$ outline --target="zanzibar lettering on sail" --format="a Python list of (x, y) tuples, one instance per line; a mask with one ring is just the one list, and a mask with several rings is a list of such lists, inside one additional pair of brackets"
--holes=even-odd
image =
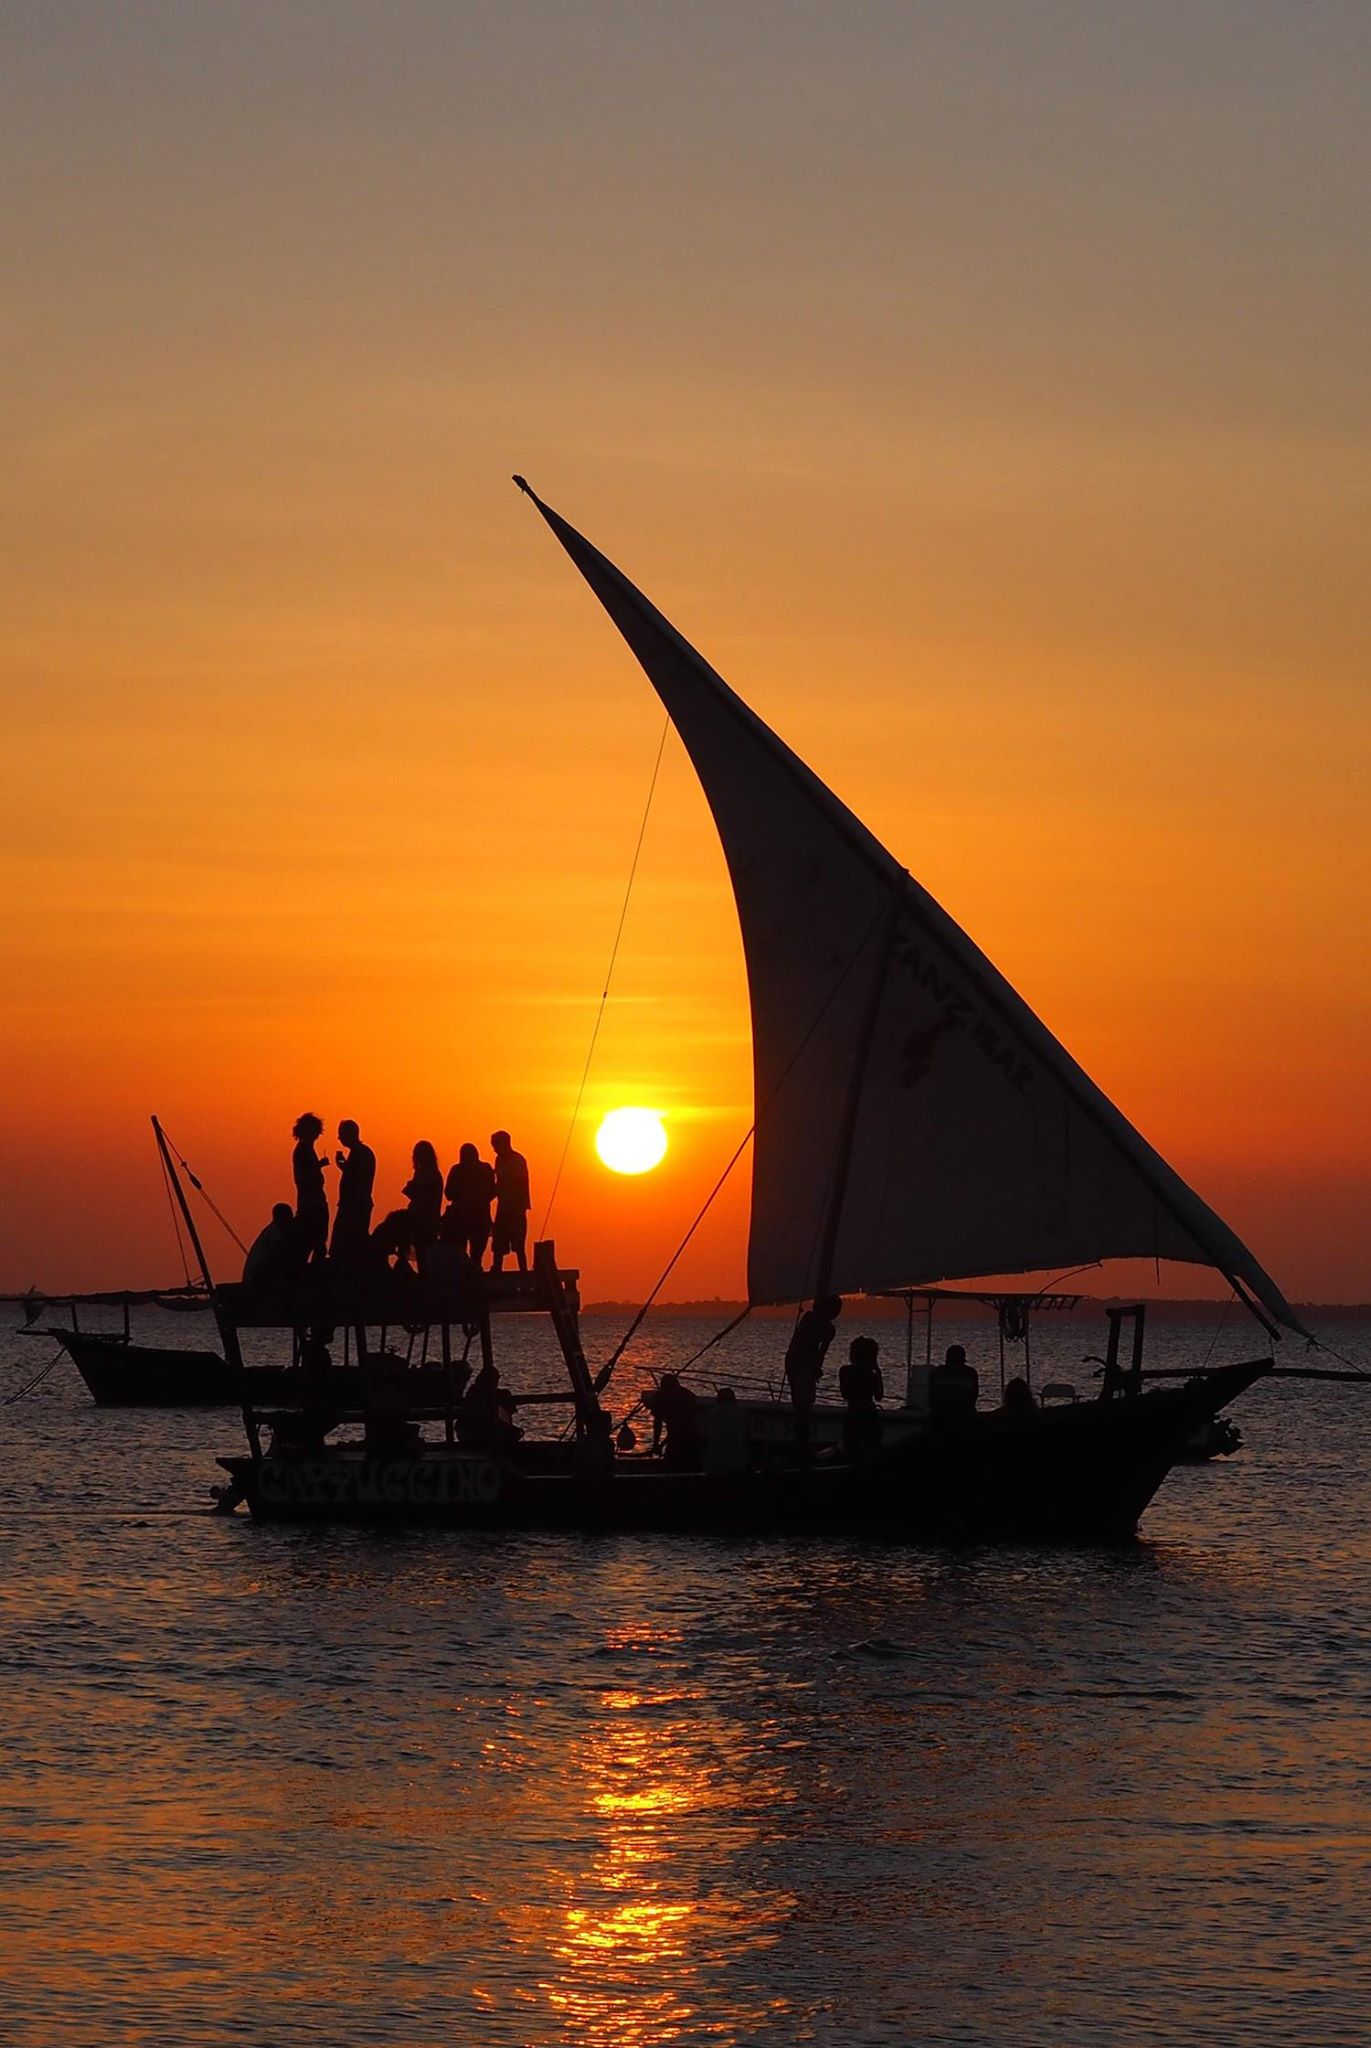
[(948, 1032), (964, 1029), (973, 1045), (1000, 1070), (1018, 1093), (1028, 1094), (1033, 1076), (1029, 1065), (954, 978), (952, 972), (935, 964), (911, 933), (901, 927), (892, 941), (894, 955), (942, 1009), (943, 1017), (937, 1025), (914, 1032), (906, 1043), (900, 1082), (907, 1087), (915, 1085), (931, 1065), (937, 1042)]

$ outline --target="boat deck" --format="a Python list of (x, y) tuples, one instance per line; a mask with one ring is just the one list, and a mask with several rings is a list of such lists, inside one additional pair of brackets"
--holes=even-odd
[[(422, 1275), (403, 1269), (359, 1276), (335, 1272), (329, 1265), (310, 1270), (290, 1289), (252, 1289), (242, 1282), (220, 1284), (213, 1299), (222, 1321), (235, 1328), (383, 1327), (474, 1327), (483, 1316), (548, 1312), (547, 1282), (542, 1273), (473, 1273), (455, 1259), (450, 1266), (436, 1265)], [(579, 1270), (560, 1268), (556, 1274), (570, 1312), (579, 1311)]]

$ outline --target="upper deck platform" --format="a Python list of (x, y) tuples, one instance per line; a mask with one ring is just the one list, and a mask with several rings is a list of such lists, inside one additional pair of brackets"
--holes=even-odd
[[(311, 1269), (289, 1288), (254, 1289), (241, 1282), (220, 1284), (214, 1291), (214, 1304), (224, 1324), (232, 1328), (278, 1328), (477, 1325), (488, 1316), (523, 1313), (552, 1313), (553, 1307), (547, 1278), (540, 1272), (477, 1273), (455, 1266), (421, 1275), (405, 1270), (363, 1274), (334, 1272), (329, 1266)], [(565, 1307), (576, 1313), (580, 1306), (578, 1269), (556, 1269)]]

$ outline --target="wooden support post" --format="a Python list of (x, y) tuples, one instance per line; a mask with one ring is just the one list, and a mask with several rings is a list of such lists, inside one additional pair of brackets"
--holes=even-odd
[(567, 1299), (556, 1261), (555, 1244), (544, 1240), (534, 1245), (533, 1273), (551, 1317), (556, 1335), (566, 1363), (575, 1401), (578, 1433), (586, 1430), (592, 1418), (599, 1413), (599, 1403), (580, 1342), (577, 1316)]
[(1120, 1338), (1120, 1321), (1122, 1310), (1111, 1308), (1106, 1311), (1109, 1331), (1100, 1395), (1101, 1400), (1112, 1399), (1119, 1390), (1118, 1357)]
[(1134, 1323), (1129, 1393), (1136, 1396), (1141, 1392), (1143, 1367), (1144, 1333), (1146, 1306), (1140, 1302), (1133, 1311)]
[[(1101, 1399), (1109, 1399), (1117, 1395), (1135, 1397), (1142, 1391), (1145, 1303), (1107, 1309), (1109, 1336), (1101, 1390)], [(1120, 1365), (1121, 1328), (1124, 1317), (1131, 1317), (1133, 1322), (1130, 1366), (1125, 1368)]]
[(911, 1293), (906, 1295), (906, 1371), (905, 1408), (912, 1408), (914, 1404), (914, 1334), (915, 1300)]

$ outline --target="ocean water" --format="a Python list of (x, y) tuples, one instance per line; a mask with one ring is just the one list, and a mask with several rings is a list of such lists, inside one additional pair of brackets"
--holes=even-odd
[[(1224, 2043), (1229, 2048), (1365, 2048), (1371, 2028), (1371, 1389), (1270, 1383), (1235, 1410), (1247, 1443), (1236, 1459), (1173, 1474), (1127, 1551), (946, 1551), (835, 1543), (448, 1535), (264, 1528), (204, 1512), (216, 1453), (240, 1447), (235, 1414), (98, 1412), (67, 1362), (1, 1413), (0, 2039), (10, 2048), (255, 2044), (902, 2044), (952, 2048)], [(701, 1380), (774, 1376), (785, 1328), (761, 1322), (696, 1368)], [(1070, 1323), (1039, 1339), (1039, 1370), (1084, 1382), (1096, 1333)], [(681, 1360), (710, 1334), (706, 1325), (658, 1324), (636, 1353), (640, 1366)], [(7, 1335), (0, 1342), (0, 1390), (13, 1394), (49, 1354)], [(1210, 1325), (1154, 1331), (1153, 1364), (1204, 1357)], [(513, 1379), (552, 1380), (527, 1324), (510, 1337)], [(960, 1333), (993, 1380), (993, 1335), (983, 1323)], [(1333, 1341), (1371, 1367), (1371, 1330), (1341, 1327)], [(1251, 1352), (1251, 1334), (1226, 1327), (1214, 1358)], [(903, 1355), (901, 1331), (879, 1327), (888, 1367)], [(588, 1323), (589, 1350), (603, 1356), (617, 1331)], [(199, 1319), (176, 1318), (174, 1341), (203, 1342)]]

